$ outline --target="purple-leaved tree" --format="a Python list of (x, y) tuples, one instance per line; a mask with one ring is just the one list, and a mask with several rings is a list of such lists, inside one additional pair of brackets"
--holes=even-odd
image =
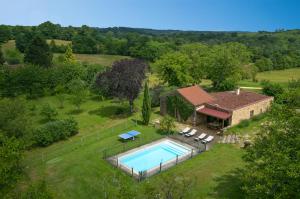
[(130, 108), (131, 114), (133, 111), (133, 105), (134, 101), (137, 97), (142, 87), (143, 80), (145, 79), (145, 73), (148, 66), (145, 62), (137, 59), (122, 59), (124, 60), (117, 61), (113, 63), (112, 68), (108, 69), (106, 72), (102, 73), (97, 76), (96, 83), (100, 90), (106, 95), (114, 97), (118, 97), (120, 99), (125, 99), (129, 101)]

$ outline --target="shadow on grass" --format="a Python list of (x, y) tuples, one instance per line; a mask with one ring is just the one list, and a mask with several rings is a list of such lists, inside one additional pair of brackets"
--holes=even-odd
[(106, 98), (100, 95), (94, 95), (89, 98), (89, 99), (93, 101), (100, 102), (105, 100)]
[(158, 114), (159, 115), (160, 114), (160, 110), (158, 110), (154, 112), (154, 114)]
[(143, 121), (136, 119), (132, 119), (130, 120), (138, 125), (144, 125)]
[(241, 188), (242, 184), (241, 177), (243, 174), (242, 170), (240, 169), (236, 169), (229, 172), (222, 176), (218, 177), (214, 179), (217, 183), (217, 185), (214, 189), (214, 192), (213, 197), (220, 198), (240, 199), (245, 198), (245, 197)]
[(111, 105), (109, 106), (104, 106), (97, 109), (92, 110), (88, 112), (91, 115), (97, 115), (103, 117), (114, 119), (120, 118), (119, 119), (128, 117), (129, 115), (130, 117), (130, 112), (128, 107), (124, 107), (115, 105)]
[(161, 129), (157, 129), (156, 132), (157, 133), (164, 136), (170, 136), (175, 134), (175, 131), (167, 132)]
[(77, 115), (84, 112), (84, 110), (80, 109), (76, 109), (69, 111), (68, 114), (73, 115)]

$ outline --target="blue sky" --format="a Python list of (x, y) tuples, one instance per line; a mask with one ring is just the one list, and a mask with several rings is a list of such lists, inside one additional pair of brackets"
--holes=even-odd
[(228, 31), (232, 30), (251, 31), (265, 30), (272, 31), (280, 28), (289, 29), (300, 28), (300, 0), (1, 0), (0, 24), (21, 25), (36, 25), (48, 20), (65, 26), (69, 25), (76, 26), (80, 26), (84, 24), (96, 27), (111, 27), (116, 26), (137, 27), (161, 29), (200, 30), (210, 30), (215, 31), (221, 30)]

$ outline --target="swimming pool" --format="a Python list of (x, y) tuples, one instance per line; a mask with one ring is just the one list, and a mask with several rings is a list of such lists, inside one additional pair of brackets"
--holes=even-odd
[(129, 169), (132, 169), (136, 174), (143, 171), (147, 171), (159, 167), (161, 163), (163, 164), (173, 160), (179, 159), (184, 156), (190, 155), (192, 149), (177, 142), (167, 139), (154, 144), (138, 150), (130, 152), (129, 153), (119, 157), (118, 160), (121, 165), (125, 166)]

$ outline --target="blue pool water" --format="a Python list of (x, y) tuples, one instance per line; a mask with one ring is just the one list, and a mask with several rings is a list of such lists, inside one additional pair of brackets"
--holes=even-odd
[(169, 140), (166, 140), (159, 143), (149, 147), (142, 149), (139, 150), (119, 158), (119, 162), (129, 168), (133, 168), (136, 172), (149, 170), (150, 169), (159, 166), (161, 162), (164, 163), (173, 159), (176, 159), (177, 154), (179, 157), (185, 155), (189, 154), (192, 150), (182, 145)]

